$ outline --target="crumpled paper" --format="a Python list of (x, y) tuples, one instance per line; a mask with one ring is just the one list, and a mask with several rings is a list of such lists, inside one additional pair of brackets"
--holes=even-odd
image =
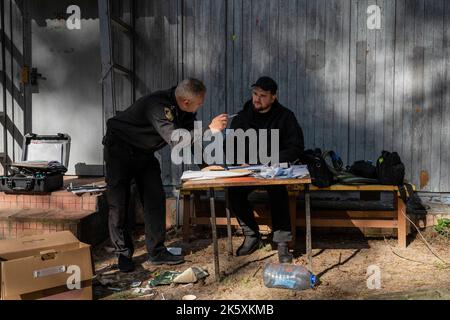
[(169, 285), (172, 283), (180, 284), (184, 284), (195, 283), (204, 278), (208, 277), (209, 275), (207, 271), (201, 268), (196, 267), (192, 267), (182, 272), (167, 271), (163, 273), (158, 275), (153, 279), (148, 281), (148, 287), (154, 287), (164, 285)]
[(184, 284), (195, 283), (200, 280), (209, 276), (208, 272), (200, 268), (196, 267), (193, 267), (188, 269), (174, 279), (173, 282), (179, 284)]
[(265, 167), (261, 169), (261, 170), (256, 176), (260, 178), (266, 179), (283, 178), (289, 179), (294, 177), (293, 170), (293, 168), (286, 168), (286, 169), (278, 167)]

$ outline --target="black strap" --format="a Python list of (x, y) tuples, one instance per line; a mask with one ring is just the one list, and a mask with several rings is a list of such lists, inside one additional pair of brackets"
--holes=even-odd
[(408, 183), (404, 183), (404, 184), (399, 186), (399, 191), (401, 199), (406, 203), (411, 199), (414, 193), (414, 188), (412, 184)]

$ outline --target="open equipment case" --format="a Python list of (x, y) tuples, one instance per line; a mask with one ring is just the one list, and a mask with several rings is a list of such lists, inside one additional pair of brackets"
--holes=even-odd
[(67, 171), (69, 160), (71, 139), (69, 135), (65, 134), (49, 135), (26, 134), (23, 148), (22, 161), (10, 164), (12, 175), (0, 177), (0, 190), (6, 193), (21, 194), (35, 194), (52, 192), (63, 188), (64, 184), (64, 175)]

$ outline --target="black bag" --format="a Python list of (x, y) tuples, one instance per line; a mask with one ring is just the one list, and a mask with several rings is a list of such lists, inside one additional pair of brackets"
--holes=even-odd
[(367, 178), (372, 179), (377, 179), (377, 170), (375, 166), (373, 165), (371, 161), (360, 160), (362, 161), (357, 161), (349, 168), (349, 172), (359, 177)]
[(336, 183), (333, 173), (329, 169), (327, 164), (322, 156), (322, 153), (320, 149), (313, 150), (306, 150), (303, 154), (301, 158), (301, 162), (307, 165), (309, 171), (312, 179), (312, 184), (317, 187), (321, 188), (325, 188), (330, 186)]
[(376, 170), (379, 183), (386, 185), (393, 185), (398, 186), (404, 184), (405, 172), (405, 166), (401, 161), (400, 157), (397, 152), (393, 152), (383, 151), (381, 156), (377, 160)]
[(0, 190), (6, 193), (33, 194), (46, 193), (58, 190), (63, 188), (64, 181), (63, 177), (65, 172), (67, 172), (67, 167), (69, 160), (71, 138), (65, 134), (60, 134), (52, 136), (43, 136), (31, 134), (25, 136), (25, 140), (23, 149), (22, 162), (14, 163), (10, 166), (14, 174), (8, 176), (0, 177)]

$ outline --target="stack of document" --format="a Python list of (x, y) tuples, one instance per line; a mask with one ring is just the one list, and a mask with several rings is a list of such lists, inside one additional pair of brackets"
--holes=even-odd
[(306, 166), (300, 165), (296, 165), (286, 169), (278, 167), (258, 166), (245, 167), (242, 169), (236, 169), (220, 171), (185, 171), (180, 179), (184, 182), (189, 181), (196, 181), (217, 179), (224, 178), (231, 178), (247, 176), (251, 175), (258, 178), (267, 179), (286, 179), (309, 178), (310, 174)]

